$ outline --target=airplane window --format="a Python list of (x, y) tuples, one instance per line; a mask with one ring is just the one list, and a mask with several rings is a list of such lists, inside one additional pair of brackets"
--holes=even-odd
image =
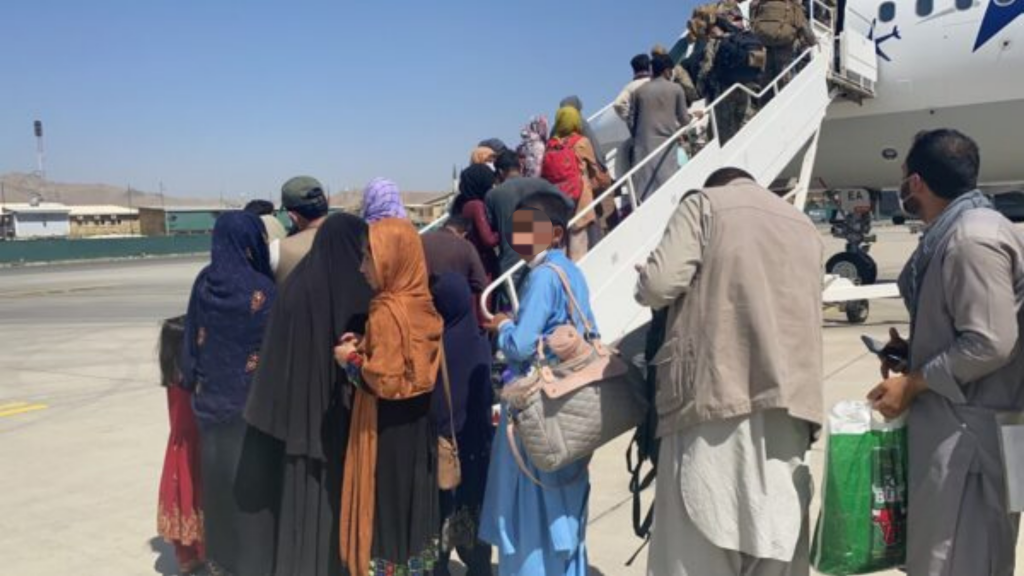
[(961, 11), (965, 11), (971, 9), (974, 4), (974, 0), (956, 0), (955, 4), (957, 9)]
[(932, 14), (934, 7), (934, 0), (916, 0), (916, 12), (919, 17), (926, 17)]
[(895, 2), (887, 1), (881, 4), (879, 8), (879, 20), (885, 24), (894, 20), (896, 15), (896, 7)]

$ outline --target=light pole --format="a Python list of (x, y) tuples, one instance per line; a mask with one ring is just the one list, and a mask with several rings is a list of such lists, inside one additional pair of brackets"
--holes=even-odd
[(41, 120), (35, 120), (33, 124), (37, 147), (36, 153), (37, 157), (37, 168), (36, 175), (41, 179), (45, 179), (45, 153), (43, 137), (43, 126)]

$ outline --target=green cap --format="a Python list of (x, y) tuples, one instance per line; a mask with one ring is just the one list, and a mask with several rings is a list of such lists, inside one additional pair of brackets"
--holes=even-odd
[(305, 206), (315, 205), (322, 203), (326, 204), (323, 188), (319, 181), (314, 178), (307, 176), (298, 176), (287, 181), (282, 188), (282, 205), (286, 210)]

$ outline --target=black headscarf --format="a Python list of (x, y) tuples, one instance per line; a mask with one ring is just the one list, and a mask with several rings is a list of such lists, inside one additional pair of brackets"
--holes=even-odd
[(501, 140), (497, 138), (491, 138), (486, 140), (481, 141), (478, 145), (482, 147), (486, 147), (492, 149), (497, 155), (501, 155), (504, 152), (509, 150), (506, 144)]
[[(334, 408), (348, 415), (350, 386), (344, 371), (335, 362), (333, 350), (340, 337), (347, 332), (363, 333), (372, 292), (359, 269), (367, 226), (360, 218), (347, 214), (337, 214), (329, 217), (319, 229), (310, 253), (301, 261), (286, 281), (273, 308), (264, 343), (261, 363), (254, 380), (245, 415), (251, 425), (284, 442), (287, 454), (326, 460), (324, 437), (336, 431), (324, 430), (325, 415)], [(347, 426), (347, 422), (331, 422), (331, 426)]]
[(469, 167), (461, 172), (459, 180), (459, 194), (452, 206), (452, 214), (460, 215), (465, 204), (473, 200), (484, 200), (488, 192), (494, 187), (496, 180), (496, 174), (490, 167), (484, 164), (477, 164)]

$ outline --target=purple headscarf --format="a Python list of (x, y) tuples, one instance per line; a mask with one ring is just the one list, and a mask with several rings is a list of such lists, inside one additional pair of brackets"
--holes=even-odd
[(372, 223), (389, 218), (407, 218), (401, 195), (397, 184), (384, 178), (376, 178), (369, 183), (364, 190), (363, 196), (362, 213), (363, 219), (368, 223)]
[(521, 133), (522, 141), (517, 150), (524, 176), (537, 178), (541, 176), (543, 158), (546, 147), (546, 141), (549, 129), (547, 118), (543, 115), (533, 117)]

